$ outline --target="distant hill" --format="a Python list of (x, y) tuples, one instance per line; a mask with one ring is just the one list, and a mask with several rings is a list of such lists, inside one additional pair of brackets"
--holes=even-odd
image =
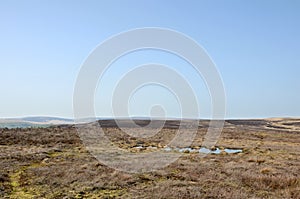
[(62, 118), (56, 117), (43, 117), (37, 116), (39, 117), (32, 117), (14, 118), (0, 119), (0, 128), (19, 128), (38, 127), (48, 127), (54, 125), (68, 124), (72, 124), (75, 122), (71, 119)]
[(22, 120), (30, 122), (46, 122), (57, 121), (66, 122), (70, 123), (68, 122), (73, 122), (73, 119), (69, 119), (56, 117), (24, 117), (26, 118), (22, 118)]

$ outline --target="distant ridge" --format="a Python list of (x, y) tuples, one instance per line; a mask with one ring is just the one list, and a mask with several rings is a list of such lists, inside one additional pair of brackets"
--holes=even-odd
[(19, 128), (38, 127), (48, 127), (54, 125), (70, 124), (74, 124), (74, 120), (73, 119), (69, 119), (56, 117), (34, 116), (32, 116), (30, 117), (14, 118), (0, 119), (0, 128)]
[(43, 122), (56, 121), (54, 120), (60, 121), (73, 122), (74, 120), (72, 119), (68, 119), (59, 117), (55, 117), (39, 116), (34, 116), (30, 117), (27, 117), (21, 118), (22, 120), (30, 122)]

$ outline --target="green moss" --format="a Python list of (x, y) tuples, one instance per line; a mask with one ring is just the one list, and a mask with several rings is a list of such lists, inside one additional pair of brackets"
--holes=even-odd
[(75, 194), (74, 198), (78, 199), (85, 198), (91, 199), (102, 198), (116, 198), (121, 196), (125, 194), (126, 192), (126, 190), (124, 189), (102, 189), (104, 190), (99, 190), (95, 192), (85, 193), (87, 194), (81, 193), (79, 193)]
[(49, 152), (48, 154), (51, 158), (62, 157), (80, 157), (83, 153), (82, 154), (79, 150), (75, 151), (73, 150), (71, 151), (61, 151), (55, 152), (57, 151)]
[(49, 152), (48, 155), (52, 158), (58, 157), (58, 156), (62, 155), (62, 152)]
[(124, 195), (124, 190), (122, 189), (118, 189), (114, 190), (102, 190), (98, 193), (100, 197), (101, 196), (105, 198), (115, 198), (122, 195), (123, 193)]
[(33, 164), (26, 166), (24, 166), (20, 168), (12, 174), (10, 176), (10, 184), (12, 188), (12, 191), (10, 195), (10, 198), (14, 198), (18, 199), (22, 198), (23, 199), (29, 199), (33, 198), (38, 195), (39, 195), (40, 192), (38, 187), (33, 187), (35, 186), (28, 187), (22, 186), (21, 181), (21, 177), (24, 172), (29, 169), (33, 168), (37, 168), (41, 167), (45, 165), (44, 163), (33, 163)]
[(18, 198), (27, 199), (27, 198), (29, 199), (34, 197), (35, 195), (30, 193), (20, 185), (20, 179), (22, 174), (28, 167), (29, 166), (25, 166), (23, 167), (22, 167), (17, 171), (11, 175), (10, 174), (10, 178), (12, 189), (12, 191), (10, 197), (11, 198), (15, 199), (13, 198), (20, 199)]

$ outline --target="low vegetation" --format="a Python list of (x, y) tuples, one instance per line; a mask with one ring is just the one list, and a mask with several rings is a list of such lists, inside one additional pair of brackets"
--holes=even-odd
[[(160, 170), (147, 173), (132, 174), (111, 169), (97, 161), (86, 149), (80, 139), (74, 126), (60, 126), (44, 128), (34, 128), (0, 129), (0, 198), (117, 198), (300, 198), (300, 139), (299, 120), (279, 120), (226, 121), (225, 127), (216, 147), (221, 148), (234, 148), (243, 149), (243, 153), (231, 154), (226, 153), (210, 154), (201, 159), (197, 153), (185, 153), (175, 162)], [(176, 128), (166, 126), (156, 135), (148, 139), (133, 138), (113, 126), (108, 126), (104, 128), (108, 137), (118, 146), (136, 153), (144, 152), (133, 148), (138, 145), (158, 147), (157, 149), (163, 148), (176, 133)], [(197, 136), (191, 147), (197, 148), (201, 146), (202, 138), (207, 129), (208, 121), (203, 121), (199, 128)]]

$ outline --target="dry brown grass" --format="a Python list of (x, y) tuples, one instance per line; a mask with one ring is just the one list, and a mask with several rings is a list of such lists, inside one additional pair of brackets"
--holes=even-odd
[[(265, 128), (266, 122), (235, 122), (226, 124), (224, 131), (217, 145), (220, 148), (242, 148), (244, 153), (236, 154), (210, 154), (203, 158), (193, 153), (183, 153), (182, 157), (167, 167), (154, 172), (137, 174), (132, 174), (114, 170), (100, 163), (86, 151), (74, 127), (55, 127), (43, 129), (24, 129), (0, 130), (0, 198), (7, 198), (300, 198), (300, 133), (295, 131)], [(134, 146), (139, 145), (162, 147), (174, 136), (176, 129), (165, 129), (150, 139), (143, 139), (133, 138), (123, 133), (117, 128), (109, 127), (104, 130), (112, 141), (124, 149), (130, 149)], [(199, 147), (207, 127), (205, 123), (199, 130), (193, 146)]]

